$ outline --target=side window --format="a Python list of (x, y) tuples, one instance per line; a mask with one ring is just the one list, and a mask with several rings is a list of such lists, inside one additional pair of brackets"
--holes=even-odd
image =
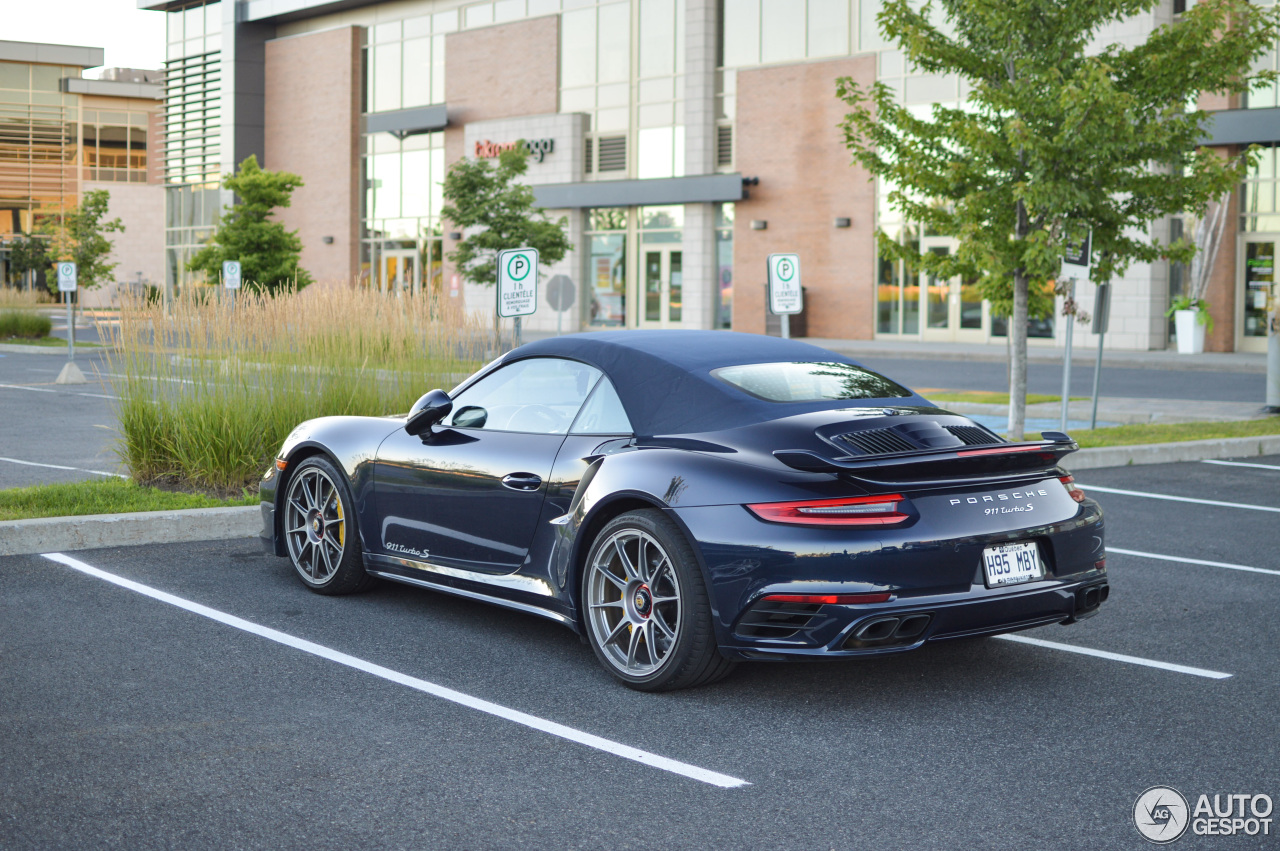
[(453, 410), (443, 424), (454, 427), (545, 434), (565, 434), (601, 373), (597, 369), (578, 362), (557, 358), (532, 358), (517, 361), (494, 372), (460, 393), (454, 400)]
[(583, 407), (572, 427), (571, 434), (599, 434), (603, 435), (624, 434), (631, 434), (633, 429), (620, 400), (611, 382), (605, 377), (601, 377), (589, 399)]

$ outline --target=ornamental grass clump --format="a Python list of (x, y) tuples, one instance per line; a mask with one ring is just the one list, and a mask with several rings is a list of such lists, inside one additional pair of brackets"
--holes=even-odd
[(13, 337), (38, 339), (49, 336), (52, 329), (51, 319), (45, 315), (28, 311), (12, 310), (0, 312), (0, 339)]
[(305, 420), (328, 415), (388, 415), (405, 412), (427, 389), (452, 387), (477, 367), (490, 342), (487, 331), (435, 296), (395, 298), (364, 289), (338, 288), (259, 294), (242, 291), (233, 305), (211, 288), (189, 288), (166, 312), (162, 305), (124, 297), (116, 351), (110, 355), (122, 439), (119, 452), (133, 479), (140, 483), (166, 483), (218, 493), (238, 493), (258, 480), (292, 428)]

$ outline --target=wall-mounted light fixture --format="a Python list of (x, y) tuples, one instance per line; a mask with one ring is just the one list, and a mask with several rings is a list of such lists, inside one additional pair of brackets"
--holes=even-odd
[(325, 244), (334, 244), (334, 236), (324, 236), (321, 241)]
[(451, 240), (458, 241), (462, 239), (463, 235), (461, 232), (455, 232), (457, 231), (448, 233)]
[(753, 230), (763, 230), (767, 229), (768, 224), (767, 220), (751, 220), (750, 227)]
[(851, 218), (845, 217), (838, 217), (834, 219), (834, 228), (847, 228), (851, 227)]

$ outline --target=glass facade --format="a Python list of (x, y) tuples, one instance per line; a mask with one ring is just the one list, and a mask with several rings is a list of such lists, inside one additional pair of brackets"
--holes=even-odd
[(443, 237), (439, 212), (444, 204), (442, 184), (445, 174), (443, 133), (435, 132), (410, 136), (400, 140), (388, 134), (370, 134), (365, 141), (362, 259), (361, 279), (367, 285), (390, 289), (393, 275), (383, 257), (387, 252), (411, 250), (418, 253), (421, 280), (417, 283), (438, 290), (442, 284)]
[(0, 235), (32, 231), (34, 211), (42, 209), (56, 209), (76, 202), (78, 191), (77, 163), (79, 154), (77, 95), (60, 92), (61, 77), (80, 77), (81, 68), (14, 62), (0, 62)]
[(164, 164), (166, 191), (166, 287), (172, 289), (202, 274), (185, 271), (186, 261), (208, 241), (222, 206), (218, 189), (221, 178), (221, 2), (210, 2), (167, 13), (167, 53), (165, 91), (165, 131)]
[(458, 29), (458, 16), (456, 10), (432, 15), (426, 15), (374, 25), (367, 29), (365, 112), (379, 112), (444, 103), (445, 34)]
[(88, 180), (142, 183), (147, 182), (148, 156), (148, 115), (144, 112), (83, 109), (81, 120), (81, 131), (84, 169), (84, 178)]
[(626, 327), (627, 313), (626, 297), (628, 210), (624, 208), (586, 210), (586, 266), (582, 298), (583, 312), (581, 320), (584, 327)]

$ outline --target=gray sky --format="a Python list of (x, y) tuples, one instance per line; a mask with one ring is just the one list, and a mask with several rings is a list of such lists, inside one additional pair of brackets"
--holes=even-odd
[[(162, 68), (164, 59), (164, 35), (165, 17), (163, 13), (137, 10), (137, 0), (0, 0), (0, 40), (40, 42), (105, 48), (106, 67)], [(102, 69), (88, 69), (85, 76), (97, 77)]]

